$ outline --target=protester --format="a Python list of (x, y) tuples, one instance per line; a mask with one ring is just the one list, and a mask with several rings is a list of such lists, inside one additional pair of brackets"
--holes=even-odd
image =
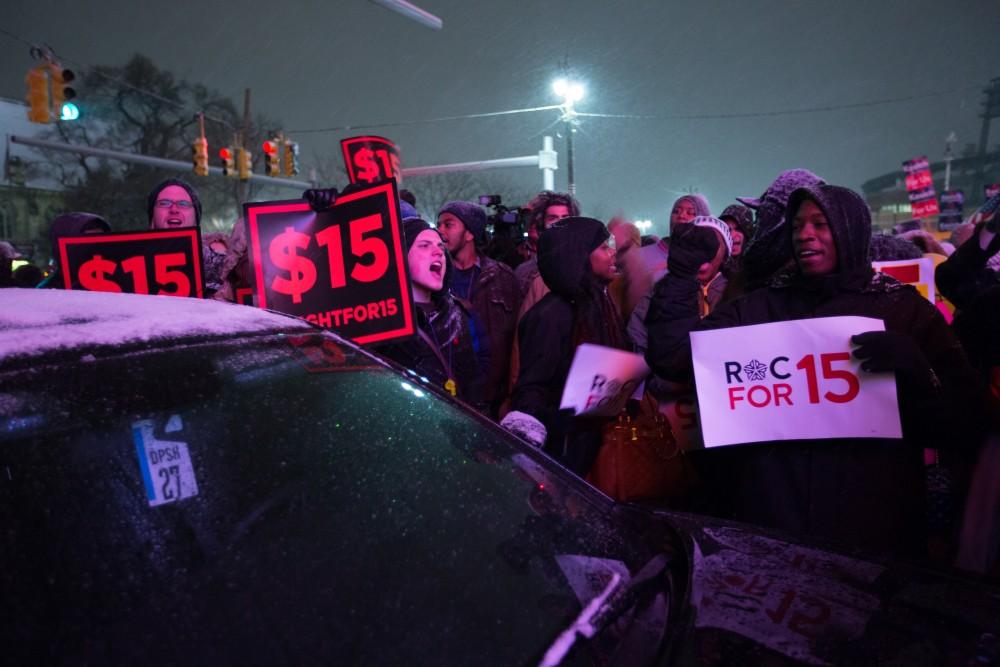
[(503, 424), (539, 444), (577, 474), (584, 476), (588, 473), (602, 442), (603, 419), (577, 418), (559, 408), (560, 400), (576, 347), (584, 342), (623, 349), (628, 347), (622, 323), (606, 289), (616, 273), (614, 249), (608, 243), (610, 235), (602, 222), (593, 218), (569, 217), (543, 231), (539, 240), (539, 270), (551, 292), (529, 310), (520, 324), (518, 336), (521, 353), (521, 369), (513, 392), (511, 404), (513, 411), (505, 417)]
[(742, 256), (743, 248), (752, 236), (754, 227), (753, 212), (749, 207), (739, 204), (734, 204), (725, 208), (718, 218), (729, 226), (733, 243), (732, 252), (725, 264), (723, 270), (726, 277), (730, 279), (741, 271), (742, 265)]
[[(825, 538), (871, 549), (911, 554), (926, 552), (923, 453), (926, 447), (957, 447), (964, 444), (970, 422), (972, 372), (959, 344), (937, 310), (915, 290), (871, 269), (869, 255), (871, 220), (867, 206), (858, 194), (837, 186), (816, 185), (792, 191), (782, 227), (784, 250), (770, 237), (768, 258), (793, 257), (793, 269), (773, 276), (766, 287), (723, 305), (699, 323), (698, 285), (690, 272), (659, 283), (647, 319), (650, 346), (645, 358), (657, 374), (673, 381), (691, 381), (690, 329), (703, 330), (846, 314), (883, 319), (886, 331), (859, 332), (853, 339), (863, 372), (895, 374), (904, 440), (839, 440), (762, 443), (706, 452), (700, 463), (711, 493), (716, 500), (728, 498), (729, 506), (715, 506), (714, 511), (746, 521)], [(711, 257), (713, 248), (707, 246), (688, 263), (694, 267)]]
[(485, 399), (490, 407), (489, 414), (496, 419), (501, 402), (507, 397), (510, 356), (521, 295), (514, 271), (507, 265), (489, 258), (483, 252), (486, 242), (486, 214), (481, 207), (470, 202), (454, 201), (444, 204), (438, 214), (437, 227), (445, 243), (452, 262), (450, 293), (477, 316), (470, 321), (474, 328), (473, 336), (481, 360), (488, 359), (484, 367), (488, 368), (485, 393)]
[(763, 286), (774, 273), (793, 264), (791, 248), (787, 242), (787, 232), (784, 228), (786, 207), (791, 193), (798, 188), (822, 184), (824, 180), (807, 169), (792, 169), (783, 172), (771, 183), (759, 198), (736, 197), (737, 201), (754, 210), (756, 215), (754, 234), (744, 246), (742, 257), (744, 286), (740, 294)]
[(418, 334), (416, 338), (386, 344), (377, 348), (379, 353), (422, 376), (482, 412), (486, 407), (484, 397), (485, 369), (481, 368), (475, 352), (469, 325), (470, 314), (450, 294), (447, 287), (451, 268), (444, 242), (438, 232), (422, 219), (410, 217), (404, 220), (403, 225), (412, 293), (416, 308)]
[(935, 275), (936, 282), (943, 295), (960, 310), (968, 307), (977, 296), (993, 286), (1000, 284), (1000, 273), (989, 266), (990, 259), (1000, 252), (1000, 193), (987, 200), (979, 210), (970, 218), (974, 231), (969, 239), (964, 243), (945, 261), (937, 267)]
[(965, 509), (956, 566), (983, 574), (1000, 575), (1000, 286), (994, 286), (975, 297), (955, 323), (972, 361), (980, 372), (980, 388), (986, 415), (986, 433), (973, 474)]
[(106, 220), (95, 214), (83, 212), (69, 212), (56, 217), (51, 223), (49, 234), (51, 253), (50, 272), (47, 278), (38, 284), (38, 288), (53, 288), (62, 289), (64, 285), (64, 280), (59, 269), (58, 255), (59, 249), (59, 239), (64, 238), (111, 231), (111, 226)]
[(608, 291), (623, 321), (627, 322), (632, 312), (628, 310), (627, 297), (630, 277), (627, 268), (627, 257), (641, 246), (641, 236), (638, 227), (621, 217), (616, 216), (608, 223), (607, 227), (613, 238), (616, 255), (616, 265), (618, 269), (618, 274), (609, 286)]
[[(653, 285), (666, 274), (669, 254), (669, 238), (665, 238), (652, 245), (644, 245), (635, 253), (631, 253), (623, 263), (622, 270), (628, 277), (628, 287), (622, 311), (633, 313), (639, 302), (651, 292)], [(709, 204), (706, 198), (698, 194), (690, 194), (679, 197), (672, 206), (669, 221), (670, 235), (674, 234), (680, 226), (690, 222), (699, 216), (710, 216)]]
[[(201, 226), (202, 206), (196, 190), (191, 185), (180, 179), (169, 178), (156, 185), (147, 195), (147, 212), (150, 229), (160, 230), (179, 229)], [(228, 250), (227, 243), (227, 235), (219, 233), (202, 234), (202, 270), (204, 281), (204, 297), (209, 298), (222, 287), (223, 281), (222, 272)]]
[(873, 234), (870, 243), (870, 255), (871, 261), (893, 261), (915, 259), (920, 259), (923, 255), (920, 248), (911, 241), (899, 235), (883, 234)]
[[(567, 217), (580, 215), (579, 203), (570, 194), (547, 191), (542, 191), (527, 204), (527, 208), (531, 211), (528, 224), (529, 228), (529, 240), (533, 234), (536, 239), (545, 230), (559, 220)], [(535, 282), (539, 274), (537, 258), (526, 261), (519, 265), (515, 271), (523, 298)], [(535, 303), (543, 294), (530, 302)]]
[[(698, 282), (698, 318), (704, 317), (720, 303), (727, 283), (721, 269), (734, 252), (735, 244), (728, 224), (710, 216), (698, 216), (689, 224), (679, 226), (672, 236), (678, 262), (676, 278), (685, 280), (685, 287), (694, 286), (687, 281), (692, 277)], [(647, 331), (645, 322), (653, 295), (657, 292), (654, 287), (654, 291), (640, 299), (633, 312), (628, 325), (629, 338), (639, 351), (644, 352), (647, 348)], [(692, 257), (702, 259), (702, 249), (710, 251), (710, 259), (696, 265), (692, 264)], [(668, 281), (676, 269), (672, 268), (659, 282)], [(659, 306), (669, 308), (671, 304), (667, 303)]]

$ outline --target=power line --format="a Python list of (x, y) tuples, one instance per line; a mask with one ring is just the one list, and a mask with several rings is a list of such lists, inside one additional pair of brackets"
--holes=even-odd
[(549, 105), (539, 107), (509, 110), (505, 111), (471, 114), (414, 120), (362, 125), (350, 125), (322, 128), (287, 130), (291, 133), (296, 134), (322, 133), (330, 132), (394, 127), (459, 120), (494, 117), (526, 113), (562, 109), (561, 105)]
[(658, 114), (646, 115), (624, 114), (608, 114), (577, 112), (576, 116), (601, 118), (647, 120), (707, 120), (768, 117), (828, 112), (847, 109), (867, 108), (884, 105), (942, 96), (976, 89), (980, 86), (970, 86), (915, 95), (862, 102), (795, 109), (714, 114)]

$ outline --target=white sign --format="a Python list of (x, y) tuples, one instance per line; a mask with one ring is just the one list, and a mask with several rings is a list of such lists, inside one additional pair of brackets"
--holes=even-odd
[(886, 274), (906, 284), (910, 284), (919, 291), (921, 295), (933, 304), (936, 302), (935, 281), (935, 264), (932, 258), (923, 257), (918, 259), (872, 262), (873, 269), (877, 272)]
[[(132, 424), (134, 442), (136, 446), (140, 469), (149, 505), (156, 506), (175, 502), (198, 494), (198, 488), (189, 452), (187, 442), (160, 440), (154, 436), (154, 420), (140, 420)], [(183, 428), (179, 415), (173, 415), (164, 427), (165, 433), (177, 432)]]
[(612, 417), (618, 415), (628, 399), (638, 392), (650, 371), (641, 355), (617, 349), (590, 344), (582, 344), (577, 347), (561, 398), (560, 409), (573, 408), (576, 415)]
[(859, 360), (852, 356), (851, 335), (885, 329), (880, 319), (847, 316), (808, 319), (697, 332), (691, 332), (692, 354), (703, 437), (706, 447), (780, 440), (841, 438), (902, 438), (894, 373), (861, 373)]

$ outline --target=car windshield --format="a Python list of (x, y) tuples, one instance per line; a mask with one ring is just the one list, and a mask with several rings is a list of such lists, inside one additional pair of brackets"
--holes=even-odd
[[(0, 374), (0, 487), (3, 629), (6, 644), (49, 662), (68, 660), (207, 664), (344, 662), (457, 664), (534, 662), (616, 573), (626, 579), (666, 547), (664, 541), (612, 523), (610, 502), (484, 420), (327, 334), (309, 333), (193, 343), (129, 353), (89, 354), (70, 363), (39, 362)], [(569, 658), (617, 655), (632, 638), (649, 656), (657, 650), (665, 622), (664, 597), (638, 605), (631, 624), (621, 621)]]

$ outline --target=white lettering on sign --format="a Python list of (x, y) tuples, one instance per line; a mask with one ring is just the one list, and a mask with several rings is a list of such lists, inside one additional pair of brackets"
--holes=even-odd
[(860, 373), (860, 361), (851, 355), (851, 335), (885, 329), (882, 320), (860, 317), (827, 317), (730, 328), (691, 333), (692, 354), (703, 437), (706, 447), (784, 440), (840, 438), (898, 438), (902, 436), (894, 373)]
[[(154, 420), (138, 420), (132, 424), (133, 436), (137, 451), (140, 469), (149, 505), (156, 506), (175, 502), (198, 494), (198, 488), (189, 452), (187, 442), (159, 440), (154, 437)], [(165, 427), (165, 432), (180, 432), (183, 427), (180, 415), (173, 415), (168, 421)]]

